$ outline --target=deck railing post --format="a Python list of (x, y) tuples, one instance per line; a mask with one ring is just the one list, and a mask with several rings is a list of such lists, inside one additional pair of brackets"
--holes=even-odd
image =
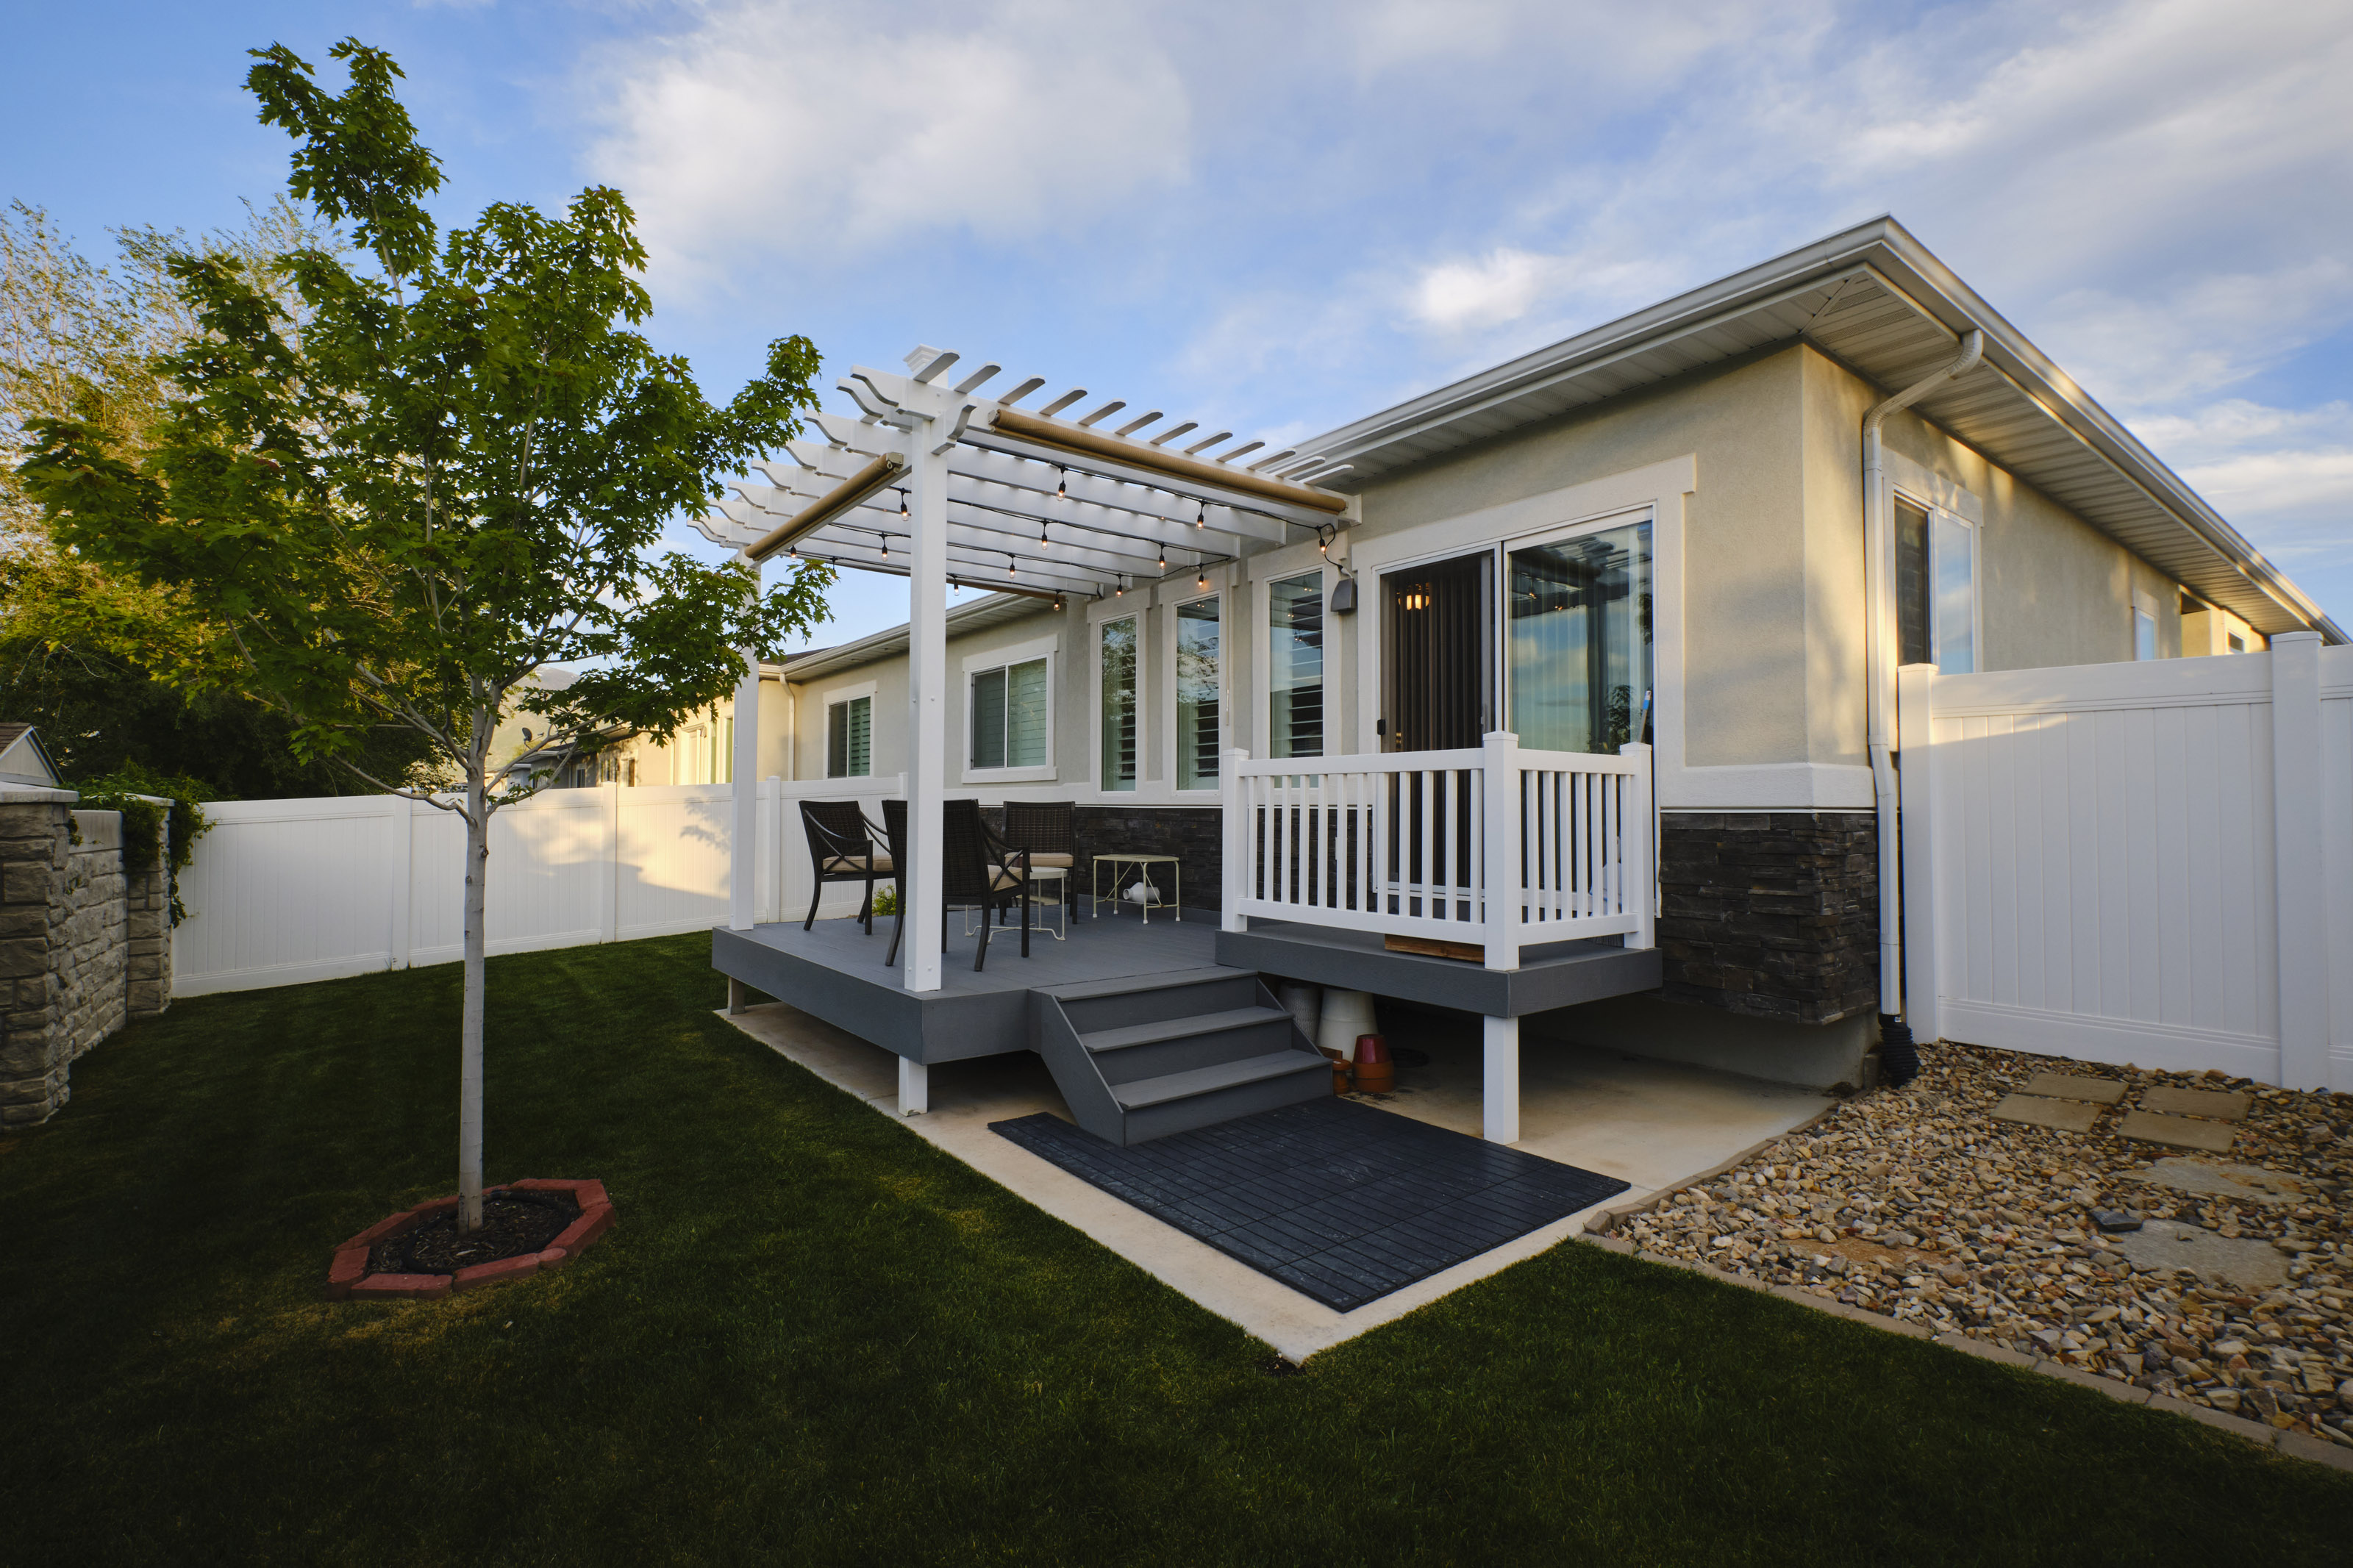
[(1653, 749), (1647, 743), (1633, 742), (1620, 747), (1620, 755), (1635, 760), (1636, 768), (1627, 778), (1620, 845), (1626, 905), (1636, 920), (1636, 929), (1623, 940), (1629, 949), (1650, 949), (1656, 945), (1656, 917), (1658, 900), (1656, 853), (1657, 821), (1654, 798)]
[(1227, 752), (1227, 765), (1221, 775), (1221, 823), (1223, 837), (1221, 876), (1220, 930), (1238, 933), (1247, 931), (1247, 917), (1240, 910), (1252, 880), (1251, 858), (1255, 837), (1247, 813), (1248, 789), (1239, 765), (1250, 760), (1248, 750), (1234, 747)]
[(1483, 842), (1477, 874), (1483, 902), (1484, 967), (1495, 971), (1517, 971), (1525, 881), (1522, 853), (1521, 774), (1516, 733), (1498, 731), (1482, 737), (1482, 795)]

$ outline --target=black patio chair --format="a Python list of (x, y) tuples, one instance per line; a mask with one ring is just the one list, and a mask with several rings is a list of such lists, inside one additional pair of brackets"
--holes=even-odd
[(816, 884), (804, 931), (811, 929), (827, 884), (862, 881), (866, 899), (860, 915), (867, 935), (872, 932), (873, 884), (878, 875), (892, 872), (895, 862), (877, 841), (871, 826), (855, 801), (802, 801), (801, 809)]
[(1037, 868), (1074, 868), (1077, 857), (1074, 826), (1074, 805), (1069, 802), (1008, 802), (1004, 807), (1004, 841), (1010, 846), (1029, 850), (1028, 865)]
[[(981, 920), (974, 969), (983, 970), (990, 935), (992, 910), (1003, 916), (1018, 899), (1022, 914), (1021, 952), (1029, 956), (1029, 909), (1027, 852), (1006, 845), (980, 817), (977, 801), (966, 799), (943, 802), (942, 867), (942, 943), (946, 944), (948, 910), (956, 908), (979, 908)], [(893, 867), (906, 866), (907, 803), (888, 799), (883, 804), (885, 833)], [(900, 911), (886, 964), (894, 962), (904, 926), (907, 897), (902, 871), (892, 878)]]

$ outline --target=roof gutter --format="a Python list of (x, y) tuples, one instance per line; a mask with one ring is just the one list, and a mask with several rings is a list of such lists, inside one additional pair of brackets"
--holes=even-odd
[(1862, 422), (1866, 571), (1867, 745), (1874, 788), (1880, 910), (1879, 973), (1883, 1068), (1900, 1085), (1918, 1071), (1908, 1030), (1904, 1025), (1901, 870), (1899, 850), (1899, 793), (1894, 761), (1893, 713), (1896, 681), (1895, 644), (1892, 627), (1894, 574), (1892, 531), (1892, 492), (1886, 478), (1882, 428), (1886, 419), (1982, 363), (1986, 334), (1971, 327), (1962, 340), (1960, 352), (1951, 364), (1872, 406)]

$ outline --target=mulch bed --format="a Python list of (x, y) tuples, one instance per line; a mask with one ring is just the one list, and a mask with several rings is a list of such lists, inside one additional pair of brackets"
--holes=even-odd
[(470, 1235), (459, 1236), (456, 1225), (457, 1196), (448, 1196), (389, 1217), (348, 1240), (336, 1250), (326, 1284), (329, 1300), (430, 1300), (564, 1266), (608, 1231), (617, 1215), (601, 1183), (591, 1180), (528, 1179), (484, 1193), (484, 1224)]

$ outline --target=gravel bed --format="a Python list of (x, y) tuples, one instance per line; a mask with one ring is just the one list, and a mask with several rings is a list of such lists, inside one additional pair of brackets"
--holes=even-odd
[[(2353, 1181), (2353, 1097), (2285, 1090), (2214, 1075), (2148, 1072), (1950, 1045), (1935, 1047), (1912, 1084), (1860, 1095), (1703, 1186), (1679, 1191), (1650, 1212), (1618, 1217), (1614, 1231), (1644, 1249), (1815, 1292), (1941, 1331), (1957, 1332), (2286, 1428), (2353, 1443), (2353, 1228), (2348, 1228), (2348, 1181)], [(2244, 1091), (2253, 1100), (2231, 1153), (2201, 1155), (2118, 1138), (2111, 1130), (2144, 1089), (2159, 1085)], [(2085, 1134), (1994, 1121), (1989, 1110), (2041, 1071), (2119, 1080), (2128, 1090)], [(2132, 1179), (2137, 1174), (2206, 1182), (2204, 1168), (2258, 1167), (2276, 1176), (2274, 1204)], [(2179, 1239), (2186, 1251), (2228, 1255), (2228, 1267), (2182, 1268), (2147, 1254)], [(2103, 1235), (2094, 1210), (2147, 1220), (2142, 1233)]]

